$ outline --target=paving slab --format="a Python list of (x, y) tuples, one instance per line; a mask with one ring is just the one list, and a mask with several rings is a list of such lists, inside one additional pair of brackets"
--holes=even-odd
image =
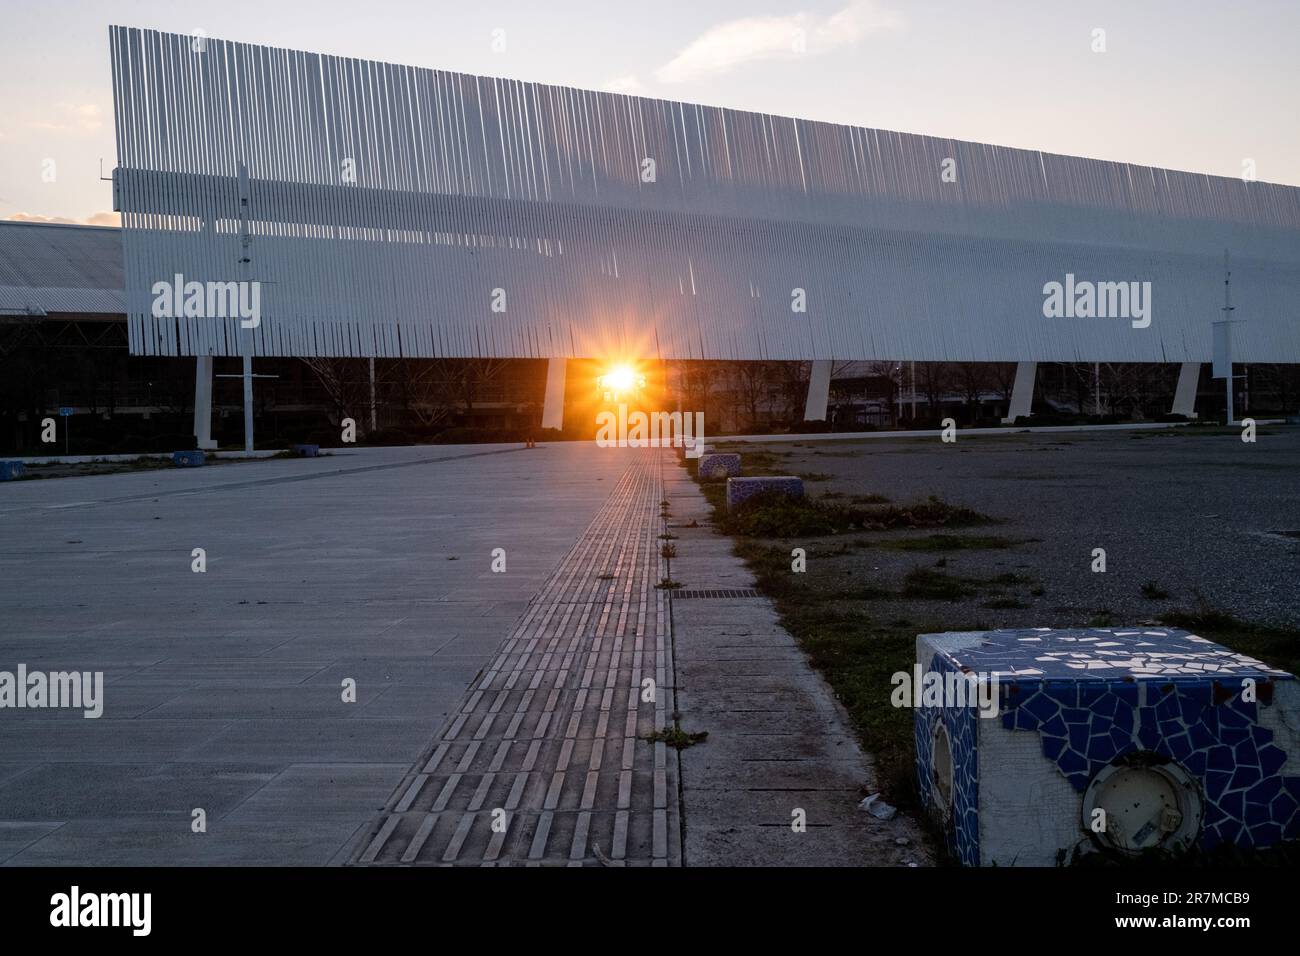
[[(9, 483), (0, 492), (0, 668), (103, 671), (105, 712), (97, 721), (66, 711), (0, 711), (0, 858), (10, 865), (336, 863), (384, 800), (605, 500), (627, 464), (588, 444), (568, 443), (527, 450), (514, 446), (342, 449), (325, 457)], [(190, 811), (207, 808), (209, 833), (190, 833)], [(507, 573), (491, 573), (491, 550), (506, 549)], [(193, 573), (191, 551), (205, 548), (207, 571)], [(356, 680), (356, 703), (343, 702), (342, 681)]]

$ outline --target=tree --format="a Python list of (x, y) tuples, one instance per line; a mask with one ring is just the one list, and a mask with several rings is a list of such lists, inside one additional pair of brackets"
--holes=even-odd
[(313, 357), (301, 359), (315, 374), (333, 407), (334, 419), (336, 423), (344, 418), (353, 418), (362, 430), (368, 427), (369, 415), (363, 413), (369, 410), (369, 363), (363, 359), (326, 357)]
[(755, 428), (759, 423), (759, 407), (767, 398), (770, 385), (773, 379), (773, 370), (770, 363), (757, 361), (732, 362), (737, 408), (745, 412), (746, 418), (741, 430)]
[(975, 362), (956, 363), (955, 376), (956, 382), (965, 399), (968, 412), (969, 424), (977, 423), (980, 400), (984, 392), (988, 390), (990, 381), (990, 371), (988, 363)]
[(917, 381), (920, 391), (925, 395), (929, 417), (938, 418), (941, 413), (942, 396), (952, 387), (953, 370), (947, 362), (921, 362), (917, 368)]

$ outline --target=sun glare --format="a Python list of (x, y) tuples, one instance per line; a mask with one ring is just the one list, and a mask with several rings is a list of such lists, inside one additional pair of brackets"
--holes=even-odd
[(636, 374), (630, 366), (624, 365), (619, 365), (610, 369), (604, 379), (606, 387), (617, 392), (628, 392), (634, 387), (636, 380)]

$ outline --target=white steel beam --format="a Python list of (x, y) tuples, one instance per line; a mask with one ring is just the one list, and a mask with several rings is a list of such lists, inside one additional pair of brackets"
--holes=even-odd
[(816, 360), (811, 363), (810, 378), (804, 417), (805, 421), (826, 421), (832, 368), (832, 360)]
[(1007, 416), (1002, 421), (1007, 424), (1014, 423), (1017, 418), (1030, 415), (1032, 411), (1032, 403), (1035, 386), (1036, 372), (1036, 362), (1018, 362)]

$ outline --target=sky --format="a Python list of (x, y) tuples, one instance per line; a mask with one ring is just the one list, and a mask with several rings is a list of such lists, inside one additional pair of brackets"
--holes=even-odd
[(107, 25), (120, 24), (414, 65), (655, 97), (1239, 177), (1251, 161), (1257, 179), (1300, 186), (1300, 0), (699, 0), (476, 0), (472, 3), (435, 0), (0, 0), (0, 218), (114, 223), (109, 175), (115, 163)]

